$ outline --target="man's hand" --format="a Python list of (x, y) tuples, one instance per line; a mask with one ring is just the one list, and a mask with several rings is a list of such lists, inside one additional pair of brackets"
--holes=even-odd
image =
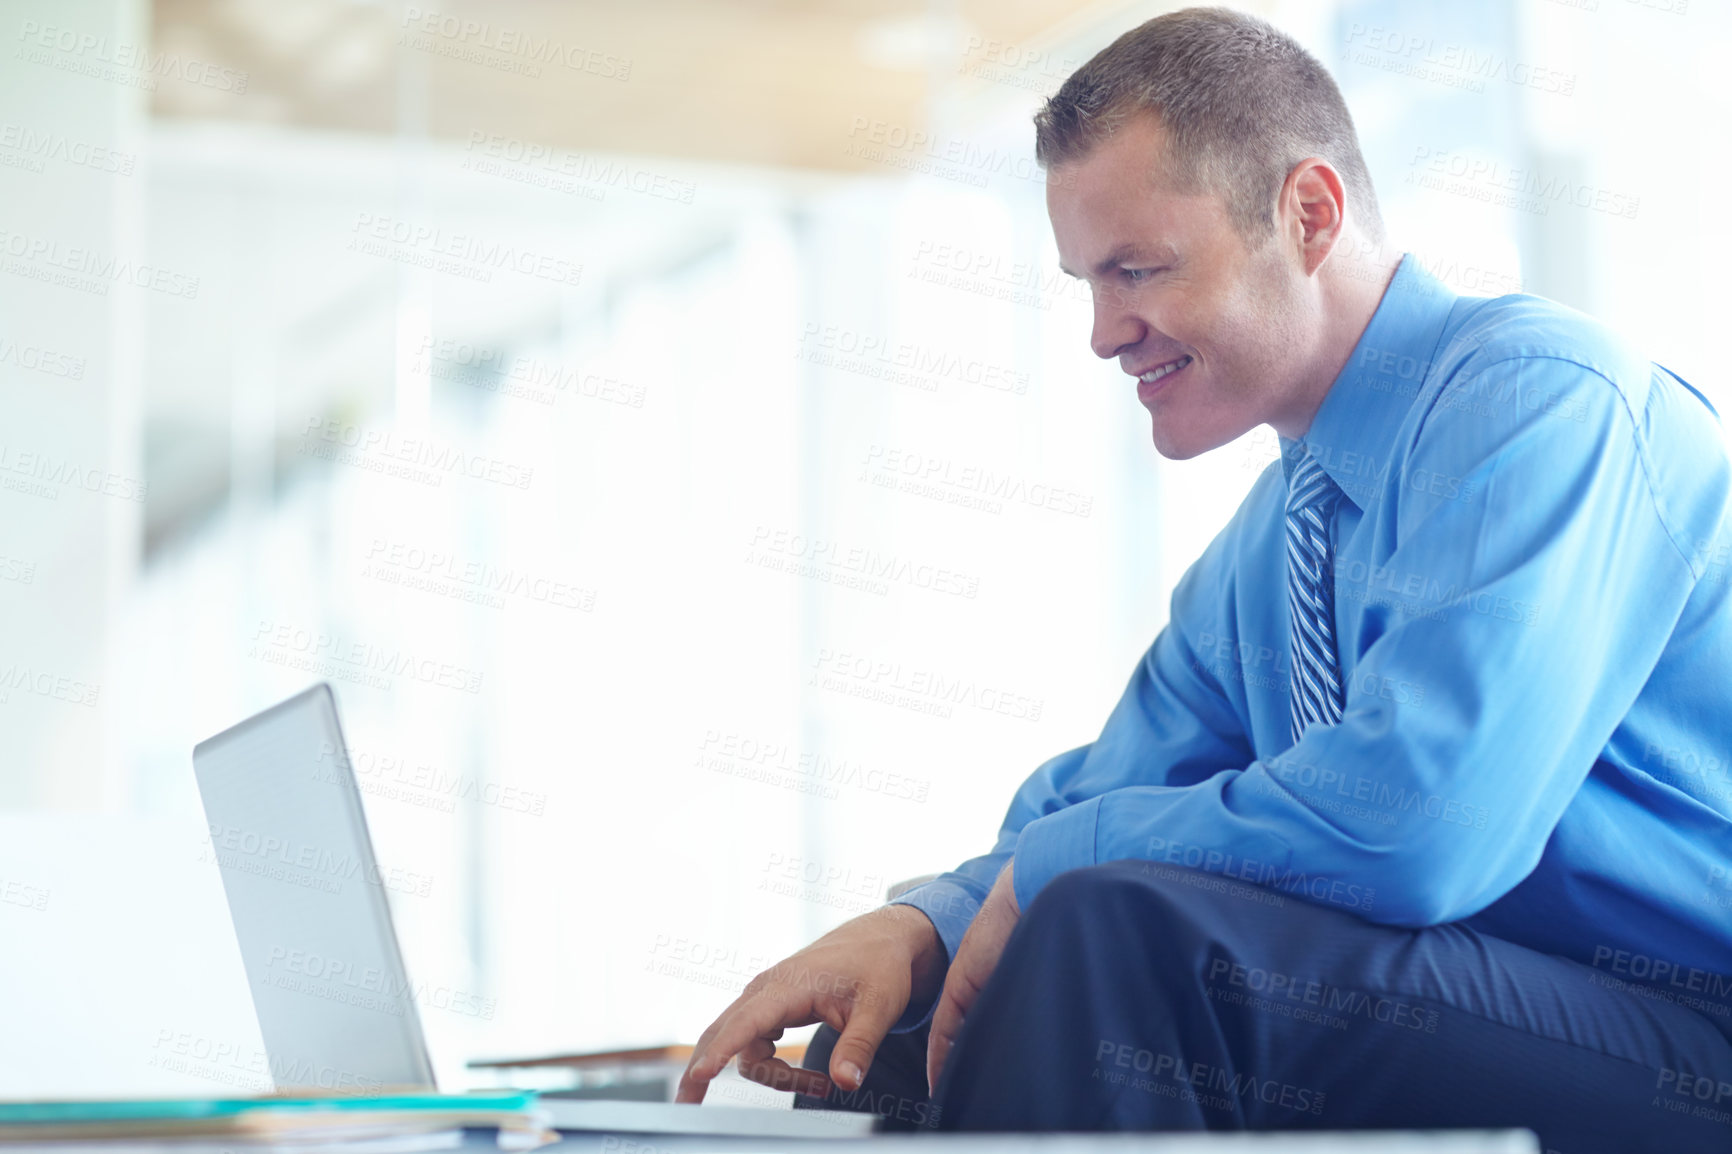
[[(701, 1103), (711, 1080), (738, 1054), (741, 1074), (774, 1089), (825, 1097), (836, 1084), (849, 1091), (858, 1089), (883, 1039), (914, 997), (931, 998), (943, 969), (945, 950), (927, 915), (907, 905), (889, 905), (853, 919), (756, 977), (701, 1037), (679, 1084), (676, 1102)], [(774, 1043), (787, 1027), (805, 1025), (824, 1020), (841, 1034), (831, 1056), (828, 1079), (820, 1072), (794, 1069), (775, 1055)]]
[(963, 938), (953, 959), (931, 1022), (927, 1061), (929, 1091), (934, 1094), (947, 1056), (967, 1014), (995, 969), (1007, 942), (1020, 917), (1012, 882), (1014, 861), (1006, 864)]

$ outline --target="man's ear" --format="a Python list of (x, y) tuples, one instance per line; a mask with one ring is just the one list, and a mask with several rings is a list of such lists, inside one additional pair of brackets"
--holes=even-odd
[(1312, 275), (1328, 256), (1340, 238), (1346, 215), (1346, 190), (1339, 173), (1325, 160), (1319, 157), (1311, 157), (1299, 162), (1290, 172), (1282, 188), (1277, 212), (1282, 234), (1289, 237), (1307, 275)]

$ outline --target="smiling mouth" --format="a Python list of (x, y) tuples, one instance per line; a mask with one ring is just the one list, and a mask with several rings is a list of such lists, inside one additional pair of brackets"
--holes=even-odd
[(1185, 355), (1142, 374), (1137, 377), (1139, 398), (1145, 400), (1161, 387), (1159, 383), (1188, 366), (1195, 359), (1189, 355)]

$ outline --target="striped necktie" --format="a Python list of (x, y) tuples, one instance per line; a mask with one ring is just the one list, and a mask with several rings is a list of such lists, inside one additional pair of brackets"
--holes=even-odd
[(1293, 742), (1297, 743), (1307, 725), (1317, 720), (1330, 725), (1341, 720), (1344, 698), (1334, 628), (1332, 545), (1330, 538), (1331, 515), (1342, 492), (1307, 451), (1292, 467), (1286, 511), (1291, 639), (1291, 675), (1290, 698)]

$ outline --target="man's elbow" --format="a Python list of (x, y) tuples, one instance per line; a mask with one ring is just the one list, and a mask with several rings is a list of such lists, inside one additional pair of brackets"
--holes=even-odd
[(1460, 847), (1438, 847), (1416, 838), (1397, 851), (1383, 855), (1369, 870), (1377, 901), (1365, 914), (1370, 921), (1408, 928), (1425, 928), (1465, 919), (1487, 907), (1513, 885), (1502, 880), (1505, 870), (1496, 864), (1461, 852)]
[(1367, 912), (1368, 919), (1381, 924), (1406, 928), (1419, 929), (1445, 924), (1468, 916), (1472, 911), (1452, 895), (1422, 885), (1407, 887), (1380, 887), (1378, 893), (1379, 902), (1375, 908)]

